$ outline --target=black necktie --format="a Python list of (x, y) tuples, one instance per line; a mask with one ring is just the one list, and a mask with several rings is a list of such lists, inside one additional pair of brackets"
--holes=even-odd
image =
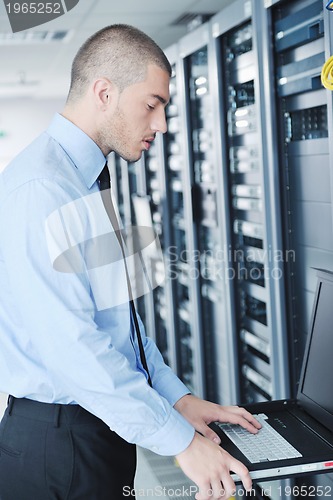
[(136, 311), (133, 299), (132, 289), (129, 277), (121, 232), (118, 221), (112, 201), (110, 186), (110, 176), (108, 167), (106, 163), (98, 179), (103, 203), (112, 225), (120, 245), (124, 261), (128, 289), (130, 302), (130, 306), (135, 328), (139, 347), (141, 363), (147, 374), (149, 384), (152, 388), (152, 383), (148, 368), (143, 345)]

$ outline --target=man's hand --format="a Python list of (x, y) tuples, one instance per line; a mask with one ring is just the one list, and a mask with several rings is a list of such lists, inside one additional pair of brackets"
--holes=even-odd
[(216, 433), (207, 425), (214, 421), (226, 422), (234, 424), (238, 424), (254, 434), (258, 432), (261, 427), (260, 423), (246, 410), (237, 406), (223, 406), (203, 400), (191, 395), (185, 395), (173, 406), (178, 412), (182, 414), (185, 419), (190, 422), (197, 431), (210, 440), (218, 444), (220, 443), (220, 439)]
[(197, 500), (226, 499), (233, 495), (236, 490), (235, 484), (230, 475), (230, 471), (236, 472), (241, 479), (245, 489), (250, 491), (252, 483), (248, 470), (242, 463), (235, 459), (218, 445), (197, 433), (196, 432), (193, 440), (186, 450), (176, 456), (178, 463), (185, 474), (198, 486), (199, 490), (195, 497)]

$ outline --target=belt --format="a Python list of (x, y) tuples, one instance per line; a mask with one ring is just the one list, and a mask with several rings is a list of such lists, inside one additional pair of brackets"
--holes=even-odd
[(56, 428), (62, 424), (96, 424), (98, 423), (106, 425), (104, 422), (77, 404), (69, 405), (61, 404), (45, 403), (25, 398), (16, 398), (12, 396), (9, 396), (7, 410), (9, 415), (14, 415), (33, 419), (44, 422), (53, 423)]

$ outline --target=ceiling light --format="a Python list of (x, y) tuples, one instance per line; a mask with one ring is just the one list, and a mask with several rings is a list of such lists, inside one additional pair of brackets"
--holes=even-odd
[(60, 42), (68, 42), (72, 36), (73, 32), (72, 30), (64, 30), (50, 31), (44, 30), (42, 31), (26, 31), (15, 33), (0, 33), (0, 45), (19, 45), (36, 44), (40, 44)]

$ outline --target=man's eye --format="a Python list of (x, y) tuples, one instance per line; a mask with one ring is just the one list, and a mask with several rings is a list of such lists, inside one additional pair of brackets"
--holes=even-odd
[(153, 106), (149, 104), (147, 106), (149, 110), (151, 110), (155, 109), (154, 106)]

